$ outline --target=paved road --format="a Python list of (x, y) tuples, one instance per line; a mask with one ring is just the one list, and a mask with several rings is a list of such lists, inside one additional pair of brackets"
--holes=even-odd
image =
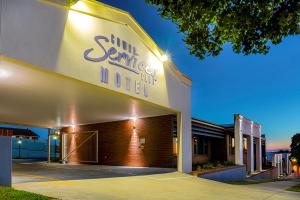
[[(27, 179), (14, 183), (14, 187), (18, 189), (30, 191), (62, 199), (71, 200), (129, 200), (169, 200), (195, 200), (199, 199), (204, 200), (300, 200), (299, 193), (290, 192), (274, 189), (268, 189), (256, 185), (250, 185), (239, 186), (226, 184), (199, 178), (188, 175), (175, 172), (167, 173), (146, 175), (120, 176), (114, 176), (109, 178), (82, 179), (85, 172), (91, 178), (89, 170), (96, 167), (79, 167), (76, 172), (73, 166), (72, 174), (79, 173), (81, 179), (73, 180), (69, 179), (63, 180), (57, 180), (47, 173), (55, 171), (56, 176), (63, 172), (67, 171), (63, 165), (59, 169), (57, 165), (54, 170), (50, 171), (53, 166), (43, 166), (45, 167), (37, 173), (37, 168), (28, 172), (23, 167), (22, 172), (24, 176), (27, 174)], [(128, 172), (126, 168), (125, 172), (117, 168), (110, 168), (113, 173), (124, 174)], [(30, 183), (30, 175), (35, 172), (32, 178), (36, 181)], [(61, 174), (61, 175), (66, 178), (70, 176)], [(36, 165), (25, 168), (37, 167)], [(100, 169), (97, 172), (102, 173)], [(17, 170), (13, 172), (17, 174)], [(131, 172), (137, 171), (134, 169)], [(141, 173), (142, 170), (137, 170)]]

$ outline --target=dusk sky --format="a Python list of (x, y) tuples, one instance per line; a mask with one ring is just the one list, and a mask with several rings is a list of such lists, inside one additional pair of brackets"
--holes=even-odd
[(233, 123), (233, 114), (238, 113), (243, 115), (263, 125), (263, 132), (267, 137), (267, 141), (268, 149), (281, 148), (289, 147), (291, 136), (295, 133), (300, 131), (300, 66), (299, 62), (300, 52), (300, 36), (285, 38), (281, 44), (272, 47), (268, 55), (255, 55), (247, 56), (234, 54), (229, 44), (223, 48), (225, 49), (217, 58), (209, 57), (202, 61), (194, 56), (189, 54), (188, 48), (183, 41), (183, 35), (178, 32), (176, 25), (170, 21), (163, 19), (158, 15), (157, 8), (147, 4), (142, 0), (101, 0), (105, 3), (129, 12), (163, 50), (168, 52), (179, 69), (193, 79), (192, 94), (192, 113), (193, 117), (220, 124), (224, 124)]
[[(204, 60), (200, 60), (194, 56), (189, 54), (188, 48), (183, 41), (183, 35), (179, 33), (175, 24), (168, 20), (162, 19), (159, 15), (156, 7), (146, 4), (144, 0), (101, 0), (105, 3), (129, 12), (162, 49), (170, 54), (172, 59), (179, 69), (193, 80), (192, 91), (192, 116), (207, 121), (219, 124), (228, 124), (233, 123), (233, 114), (238, 113), (262, 125), (263, 129), (263, 133), (267, 135), (267, 149), (271, 149), (288, 148), (291, 136), (300, 130), (300, 66), (299, 62), (300, 52), (300, 36), (285, 38), (281, 44), (272, 47), (268, 55), (255, 55), (247, 56), (234, 54), (229, 44), (224, 47), (224, 51), (217, 57), (208, 57)], [(37, 129), (33, 129), (45, 139), (47, 134), (47, 130)]]

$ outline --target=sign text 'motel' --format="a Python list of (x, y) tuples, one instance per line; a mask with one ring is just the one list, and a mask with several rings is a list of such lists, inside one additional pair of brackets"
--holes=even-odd
[[(148, 85), (155, 85), (157, 72), (155, 68), (151, 66), (151, 64), (139, 60), (139, 55), (135, 47), (123, 40), (120, 40), (120, 38), (116, 37), (112, 33), (110, 40), (106, 37), (101, 35), (95, 36), (94, 40), (99, 47), (97, 56), (93, 47), (84, 51), (84, 58), (89, 61), (96, 62), (101, 62), (106, 61), (110, 64), (124, 69), (135, 74), (135, 75), (139, 75), (140, 79), (138, 80), (134, 80), (130, 77), (125, 77), (123, 80), (119, 72), (114, 73), (114, 82), (116, 88), (120, 88), (123, 82), (125, 83), (125, 87), (127, 91), (131, 91), (132, 87), (133, 87), (136, 94), (140, 94), (142, 89), (145, 97), (148, 97)], [(109, 80), (109, 70), (107, 67), (101, 66), (100, 71), (100, 79), (102, 83), (108, 84)], [(110, 42), (113, 45), (108, 48), (104, 45)], [(118, 52), (117, 48), (122, 50)]]

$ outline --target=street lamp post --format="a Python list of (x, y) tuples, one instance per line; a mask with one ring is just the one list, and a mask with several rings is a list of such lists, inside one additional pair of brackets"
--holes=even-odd
[(21, 147), (22, 141), (20, 138), (18, 141), (18, 152), (19, 156), (18, 156), (20, 160), (21, 156)]
[(56, 162), (56, 150), (57, 152), (56, 145), (57, 137), (55, 134), (53, 137), (55, 143), (54, 144), (54, 162)]

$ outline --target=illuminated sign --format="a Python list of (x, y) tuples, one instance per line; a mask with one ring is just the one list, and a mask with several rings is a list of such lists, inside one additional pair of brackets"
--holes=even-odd
[[(126, 90), (130, 91), (132, 89), (132, 85), (134, 86), (134, 90), (136, 94), (140, 94), (142, 87), (141, 80), (143, 83), (143, 93), (146, 98), (148, 95), (148, 85), (154, 85), (157, 80), (156, 76), (157, 72), (155, 68), (151, 64), (139, 59), (139, 55), (137, 49), (129, 43), (111, 34), (110, 39), (106, 36), (100, 35), (95, 36), (94, 39), (96, 43), (99, 48), (96, 49), (92, 48), (85, 50), (83, 54), (85, 59), (92, 62), (97, 62), (101, 63), (105, 61), (109, 64), (126, 70), (130, 72), (140, 76), (140, 80), (133, 80), (129, 77), (127, 77), (123, 80), (120, 73), (115, 73), (114, 78), (115, 87), (120, 88), (124, 80)], [(100, 71), (100, 79), (102, 83), (109, 83), (109, 70), (106, 66), (101, 66)]]

